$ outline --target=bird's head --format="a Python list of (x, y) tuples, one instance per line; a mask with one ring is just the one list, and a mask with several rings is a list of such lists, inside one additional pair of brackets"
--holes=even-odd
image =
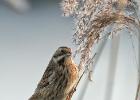
[(63, 62), (66, 58), (70, 58), (72, 54), (72, 52), (70, 48), (68, 47), (59, 47), (56, 51), (53, 56), (53, 58), (55, 62), (59, 62), (62, 61)]

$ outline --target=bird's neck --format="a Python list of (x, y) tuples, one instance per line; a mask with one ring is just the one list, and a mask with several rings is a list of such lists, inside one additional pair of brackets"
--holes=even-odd
[(69, 65), (74, 63), (72, 59), (72, 57), (68, 57), (64, 59), (64, 65), (68, 66)]

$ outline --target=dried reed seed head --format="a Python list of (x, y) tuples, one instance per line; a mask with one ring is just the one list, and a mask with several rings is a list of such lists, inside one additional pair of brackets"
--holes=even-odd
[[(72, 7), (72, 3), (68, 2), (70, 0), (64, 0), (63, 4), (65, 4), (64, 8), (68, 8), (64, 10), (64, 13), (69, 12), (68, 15), (72, 12), (69, 11), (74, 11), (75, 15), (74, 15), (76, 26), (76, 31), (73, 36), (74, 40), (73, 39), (74, 43), (78, 46), (77, 52), (80, 53), (81, 57), (81, 64), (82, 66), (84, 62), (88, 61), (88, 59), (92, 57), (89, 56), (92, 48), (95, 43), (95, 41), (97, 41), (101, 38), (103, 38), (101, 34), (104, 33), (105, 35), (104, 29), (105, 30), (108, 27), (113, 24), (116, 24), (116, 28), (112, 29), (111, 32), (107, 33), (106, 34), (110, 34), (108, 35), (114, 34), (126, 27), (126, 28), (129, 27), (130, 23), (132, 24), (135, 23), (135, 18), (134, 18), (131, 16), (127, 15), (124, 13), (118, 13), (117, 9), (115, 12), (113, 9), (114, 3), (110, 0), (82, 0), (78, 1), (78, 5), (75, 10), (74, 8), (74, 4)], [(123, 5), (123, 6), (128, 4), (128, 2), (133, 2), (129, 0), (117, 0), (113, 2), (118, 2), (118, 5)], [(118, 25), (120, 26), (117, 26)]]
[(77, 6), (78, 6), (78, 4), (77, 0), (63, 0), (61, 4), (62, 9), (64, 12), (64, 16), (68, 16), (72, 15), (75, 11)]

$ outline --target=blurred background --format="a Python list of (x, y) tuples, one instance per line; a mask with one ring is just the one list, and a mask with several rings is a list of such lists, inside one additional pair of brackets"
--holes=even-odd
[[(74, 31), (74, 22), (72, 18), (63, 17), (60, 5), (61, 0), (1, 0), (0, 3), (0, 100), (27, 100), (33, 93), (47, 65), (55, 50), (60, 46), (70, 46), (74, 51), (75, 47), (72, 41), (72, 35)], [(87, 81), (88, 81), (86, 75), (82, 80), (79, 85), (77, 90), (72, 99), (73, 100), (134, 100), (137, 86), (137, 81), (138, 47), (138, 42), (136, 37), (131, 38), (125, 30), (124, 32), (115, 38), (107, 40), (104, 48), (96, 64), (93, 76), (93, 81), (89, 82), (87, 88), (85, 85)], [(111, 67), (112, 66), (112, 62), (115, 63), (115, 66)]]

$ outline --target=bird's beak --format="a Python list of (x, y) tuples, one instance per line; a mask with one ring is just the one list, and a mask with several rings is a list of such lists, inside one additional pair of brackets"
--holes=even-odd
[(73, 54), (70, 52), (65, 55), (67, 56), (71, 56)]

